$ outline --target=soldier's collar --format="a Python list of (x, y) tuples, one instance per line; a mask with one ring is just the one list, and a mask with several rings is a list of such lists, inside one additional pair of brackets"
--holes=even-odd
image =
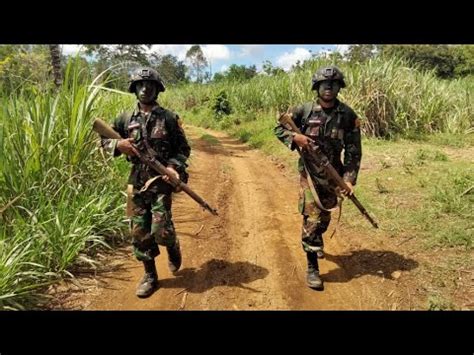
[[(321, 112), (323, 109), (319, 102), (319, 98), (315, 100), (313, 104), (313, 111), (317, 112)], [(335, 109), (336, 112), (338, 112), (342, 111), (342, 108), (340, 104), (340, 102), (336, 97), (334, 106), (331, 108)]]
[[(155, 101), (153, 106), (150, 112), (153, 113), (158, 113), (163, 111), (164, 109)], [(134, 113), (134, 116), (138, 115), (142, 112), (140, 108), (139, 102), (137, 102)]]

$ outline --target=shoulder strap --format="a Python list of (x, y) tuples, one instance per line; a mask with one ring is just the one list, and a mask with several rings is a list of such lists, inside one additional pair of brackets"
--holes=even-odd
[(121, 113), (118, 117), (116, 122), (117, 126), (118, 131), (119, 129), (121, 134), (125, 135), (125, 138), (128, 138), (128, 127), (130, 123), (132, 115), (134, 114), (129, 111), (126, 111)]
[(313, 110), (314, 104), (316, 103), (312, 102), (306, 102), (303, 106), (303, 115), (301, 123), (302, 127), (304, 127)]

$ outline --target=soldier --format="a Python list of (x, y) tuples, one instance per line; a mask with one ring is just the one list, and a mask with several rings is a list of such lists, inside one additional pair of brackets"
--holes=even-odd
[[(319, 290), (323, 290), (324, 286), (319, 274), (318, 258), (324, 258), (323, 246), (323, 233), (327, 230), (331, 217), (331, 211), (336, 207), (338, 194), (351, 195), (356, 181), (362, 154), (361, 149), (360, 122), (355, 113), (350, 107), (336, 99), (340, 89), (346, 86), (342, 72), (336, 66), (329, 66), (318, 70), (312, 78), (312, 90), (316, 91), (317, 95), (314, 102), (310, 102), (294, 107), (289, 110), (296, 125), (303, 134), (296, 134), (282, 125), (275, 127), (274, 132), (279, 139), (293, 151), (297, 146), (301, 148), (306, 161), (311, 162), (310, 158), (305, 152), (310, 141), (316, 142), (334, 167), (349, 187), (349, 191), (340, 191), (330, 183), (323, 169), (318, 169), (310, 163), (306, 168), (312, 176), (308, 177), (301, 158), (298, 163), (300, 175), (300, 188), (299, 211), (303, 216), (302, 239), (302, 245), (307, 257), (308, 266), (307, 273), (307, 283), (309, 287)], [(314, 185), (316, 196), (311, 192), (310, 183)], [(341, 153), (344, 149), (344, 163), (341, 162)]]
[(133, 112), (124, 113), (115, 120), (112, 127), (118, 132), (123, 139), (102, 139), (102, 145), (106, 151), (117, 156), (123, 153), (132, 164), (132, 168), (128, 183), (133, 185), (133, 215), (131, 219), (131, 229), (133, 240), (133, 247), (136, 258), (144, 264), (145, 274), (138, 286), (136, 293), (137, 297), (149, 297), (158, 287), (158, 278), (154, 258), (161, 254), (158, 245), (166, 246), (168, 254), (168, 264), (170, 271), (174, 273), (180, 268), (182, 260), (179, 241), (176, 235), (171, 212), (173, 186), (169, 184), (169, 177), (165, 175), (160, 175), (139, 160), (136, 155), (137, 149), (152, 155), (164, 165), (173, 174), (186, 183), (188, 178), (186, 161), (190, 154), (190, 149), (178, 115), (160, 106), (156, 101), (159, 93), (164, 92), (165, 88), (157, 72), (150, 68), (141, 68), (131, 75), (129, 91), (136, 94), (138, 101), (136, 108)]

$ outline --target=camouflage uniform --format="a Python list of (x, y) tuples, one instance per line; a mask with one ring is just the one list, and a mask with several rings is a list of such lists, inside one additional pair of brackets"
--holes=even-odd
[[(177, 239), (172, 219), (171, 208), (172, 202), (171, 195), (173, 187), (159, 178), (153, 181), (149, 186), (145, 186), (145, 182), (159, 174), (144, 164), (136, 157), (126, 157), (133, 164), (128, 183), (133, 185), (133, 196), (134, 208), (132, 220), (132, 230), (134, 253), (138, 260), (144, 261), (151, 260), (159, 254), (158, 244), (171, 247), (176, 243)], [(136, 143), (146, 151), (150, 152), (165, 166), (173, 165), (179, 174), (182, 181), (187, 183), (188, 175), (185, 170), (186, 166), (186, 161), (190, 154), (190, 149), (184, 132), (180, 125), (180, 120), (178, 115), (155, 104), (151, 112), (146, 115), (137, 107), (133, 113), (124, 113), (115, 120), (112, 126), (123, 138), (134, 138)], [(117, 140), (103, 138), (102, 143), (105, 149), (116, 156), (122, 154), (115, 148)]]
[[(314, 102), (308, 102), (302, 105), (290, 108), (295, 123), (302, 133), (316, 141), (333, 166), (345, 180), (355, 185), (361, 161), (361, 136), (357, 116), (349, 106), (336, 99), (334, 106), (327, 109), (320, 106), (318, 97)], [(299, 212), (303, 215), (302, 238), (302, 245), (305, 253), (314, 253), (323, 249), (323, 234), (328, 228), (331, 218), (331, 212), (322, 210), (316, 204), (309, 187), (302, 159), (298, 160), (298, 167), (300, 174), (300, 183)], [(326, 210), (337, 206), (337, 197), (334, 187), (325, 175), (324, 170), (315, 168), (311, 163), (309, 169), (315, 189), (323, 206)], [(292, 150), (296, 149), (296, 145), (293, 141), (292, 132), (282, 125), (277, 125), (274, 130), (275, 136)], [(303, 152), (306, 161), (310, 161), (310, 157)], [(344, 149), (344, 164), (341, 160), (342, 151)], [(313, 90), (315, 84), (313, 78)]]
[[(168, 264), (170, 271), (175, 272), (180, 268), (182, 259), (180, 247), (173, 223), (171, 210), (173, 186), (162, 180), (162, 176), (146, 164), (142, 163), (133, 150), (138, 149), (141, 153), (154, 158), (164, 165), (175, 170), (183, 182), (187, 182), (186, 161), (190, 154), (190, 149), (178, 115), (161, 107), (156, 101), (159, 93), (165, 91), (165, 87), (159, 75), (153, 68), (138, 68), (131, 76), (129, 92), (134, 93), (138, 100), (136, 108), (133, 112), (124, 113), (115, 120), (112, 127), (124, 140), (102, 138), (102, 145), (106, 151), (115, 156), (125, 152), (132, 166), (129, 182), (133, 187), (132, 198), (134, 206), (131, 221), (131, 228), (133, 239), (134, 253), (138, 260), (143, 262), (145, 273), (137, 288), (136, 295), (140, 297), (149, 297), (158, 287), (158, 276), (154, 258), (160, 254), (159, 245), (166, 246), (168, 254)], [(121, 143), (120, 150), (116, 147)]]

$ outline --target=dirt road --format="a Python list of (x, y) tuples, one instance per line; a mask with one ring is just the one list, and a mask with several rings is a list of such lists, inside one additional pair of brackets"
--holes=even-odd
[(183, 250), (183, 267), (174, 277), (167, 267), (166, 248), (157, 259), (160, 289), (148, 299), (138, 299), (135, 295), (135, 288), (143, 273), (142, 265), (133, 258), (130, 247), (121, 248), (109, 261), (110, 270), (96, 275), (85, 290), (70, 293), (58, 308), (102, 310), (197, 310), (340, 309), (411, 309), (412, 303), (407, 283), (400, 283), (400, 278), (406, 280), (412, 270), (417, 269), (417, 262), (384, 244), (371, 239), (369, 226), (366, 235), (358, 235), (346, 229), (343, 222), (333, 239), (326, 238), (326, 259), (320, 261), (321, 273), (326, 285), (323, 292), (310, 290), (305, 284), (306, 259), (300, 241), (301, 217), (297, 211), (298, 179), (295, 173), (286, 169), (263, 154), (222, 133), (187, 126), (187, 133), (192, 143), (189, 185), (219, 211), (219, 217), (215, 217), (204, 211), (191, 199), (183, 193), (175, 195), (173, 209), (174, 221)]

